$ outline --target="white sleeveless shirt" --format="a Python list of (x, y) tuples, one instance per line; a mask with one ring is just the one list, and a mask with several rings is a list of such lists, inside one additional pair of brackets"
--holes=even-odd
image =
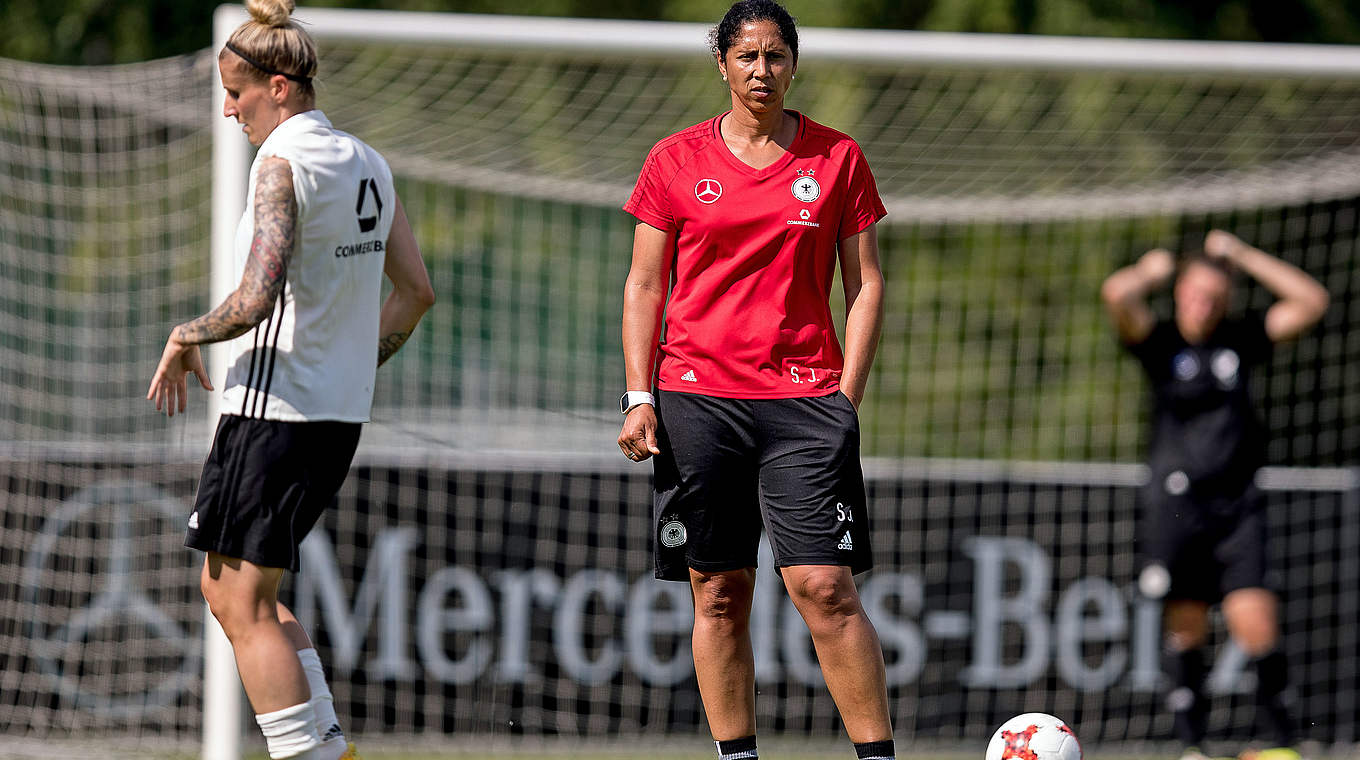
[(251, 170), (246, 207), (235, 236), (234, 271), (240, 281), (255, 233), (254, 206), (257, 173), (263, 159), (277, 155), (290, 163), (298, 211), (294, 248), (280, 300), (271, 316), (230, 343), (230, 364), (223, 393), (222, 412), (266, 420), (368, 422), (377, 364), (379, 319), (385, 250), (396, 204), (390, 167), (375, 150), (349, 134), (336, 130), (318, 109), (292, 116), (274, 129), (261, 146)]

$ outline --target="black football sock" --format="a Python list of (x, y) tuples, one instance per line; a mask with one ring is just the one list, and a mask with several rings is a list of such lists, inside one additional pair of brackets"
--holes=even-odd
[(857, 760), (895, 760), (895, 749), (893, 739), (877, 741), (854, 743)]
[(720, 760), (750, 760), (758, 757), (756, 743), (756, 736), (751, 736), (733, 740), (719, 741), (715, 742)]
[(1181, 651), (1166, 650), (1163, 654), (1163, 668), (1171, 683), (1171, 691), (1167, 694), (1166, 702), (1174, 717), (1173, 725), (1176, 738), (1186, 747), (1199, 746), (1202, 742), (1207, 730), (1208, 701), (1203, 694), (1203, 687), (1207, 671), (1202, 647)]
[(1257, 711), (1256, 722), (1259, 736), (1272, 742), (1277, 746), (1289, 746), (1294, 742), (1296, 725), (1292, 715), (1293, 695), (1288, 686), (1287, 663), (1284, 654), (1276, 649), (1254, 660), (1257, 676), (1257, 689), (1256, 693)]

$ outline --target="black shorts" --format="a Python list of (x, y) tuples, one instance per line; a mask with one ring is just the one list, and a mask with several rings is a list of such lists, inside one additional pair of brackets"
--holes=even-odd
[(869, 522), (859, 452), (858, 416), (850, 400), (840, 392), (817, 398), (746, 400), (662, 391), (657, 394), (659, 456), (654, 457), (655, 574), (662, 580), (688, 581), (688, 567), (712, 573), (755, 567), (762, 524), (769, 538), (776, 566), (819, 565), (847, 566), (856, 574), (872, 566)]
[(1165, 594), (1167, 599), (1218, 603), (1227, 593), (1244, 588), (1269, 588), (1266, 557), (1267, 529), (1263, 494), (1252, 484), (1235, 496), (1210, 495), (1187, 493), (1174, 495), (1160, 482), (1152, 482), (1142, 491), (1143, 511), (1140, 533), (1140, 543), (1145, 567), (1159, 565), (1168, 571), (1170, 584)]
[(299, 545), (335, 497), (347, 474), (359, 440), (361, 424), (343, 422), (286, 422), (222, 415), (202, 473), (195, 506), (186, 531), (185, 546), (245, 560), (264, 567), (299, 569)]

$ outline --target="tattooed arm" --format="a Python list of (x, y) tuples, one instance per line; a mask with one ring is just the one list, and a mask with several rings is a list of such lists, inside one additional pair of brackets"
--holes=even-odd
[(171, 333), (147, 395), (159, 412), (163, 406), (168, 415), (184, 411), (187, 404), (187, 374), (192, 371), (204, 389), (212, 390), (197, 345), (228, 340), (247, 332), (272, 314), (283, 289), (296, 238), (297, 207), (290, 164), (283, 158), (271, 157), (263, 160), (256, 179), (254, 210), (255, 233), (240, 284), (220, 305), (209, 313), (175, 327)]
[(172, 332), (172, 338), (183, 344), (203, 344), (229, 340), (248, 331), (271, 314), (283, 289), (296, 235), (297, 208), (290, 165), (284, 158), (272, 157), (264, 160), (257, 176), (254, 207), (255, 233), (241, 283), (213, 312), (177, 326)]
[(399, 197), (395, 204), (395, 216), (387, 243), (384, 272), (394, 285), (381, 309), (377, 363), (379, 367), (403, 345), (423, 315), (434, 302), (435, 296), (421, 255)]

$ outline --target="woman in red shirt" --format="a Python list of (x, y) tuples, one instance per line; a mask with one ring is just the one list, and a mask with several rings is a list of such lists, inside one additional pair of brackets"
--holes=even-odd
[[(749, 629), (758, 542), (763, 524), (787, 590), (810, 630), (826, 681), (860, 758), (891, 758), (893, 751), (882, 651), (875, 631), (860, 605), (852, 575), (870, 568), (871, 554), (857, 415), (881, 330), (883, 290), (874, 225), (886, 214), (863, 154), (852, 139), (783, 107), (797, 68), (797, 30), (787, 11), (771, 0), (736, 2), (709, 37), (719, 71), (731, 90), (732, 110), (661, 140), (650, 153), (625, 209), (639, 220), (625, 292), (623, 334), (628, 389), (620, 405), (627, 417), (617, 443), (632, 461), (655, 460), (656, 577), (691, 583), (695, 598), (694, 657), (700, 691), (720, 758), (755, 758), (754, 668)], [(846, 302), (845, 353), (838, 342), (828, 300), (838, 258)]]

